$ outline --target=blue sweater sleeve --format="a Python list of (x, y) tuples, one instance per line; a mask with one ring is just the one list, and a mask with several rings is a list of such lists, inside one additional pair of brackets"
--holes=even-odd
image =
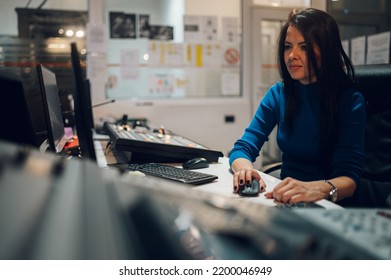
[(280, 102), (282, 101), (283, 87), (282, 83), (278, 82), (270, 88), (262, 99), (254, 116), (248, 127), (246, 128), (244, 133), (241, 138), (236, 141), (233, 148), (230, 153), (229, 163), (231, 165), (234, 160), (238, 158), (245, 158), (253, 162), (256, 160), (265, 141), (268, 141), (268, 136), (278, 122), (280, 115)]
[(337, 122), (339, 123), (338, 132), (338, 137), (334, 149), (331, 166), (331, 178), (341, 176), (346, 176), (351, 178), (358, 184), (361, 176), (364, 162), (364, 149), (365, 135), (366, 113), (366, 103), (362, 94), (354, 90), (350, 90), (344, 94), (338, 108), (338, 118)]

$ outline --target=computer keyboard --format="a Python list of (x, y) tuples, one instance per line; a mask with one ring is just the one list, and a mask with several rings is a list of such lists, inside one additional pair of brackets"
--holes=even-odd
[(201, 172), (188, 170), (183, 169), (168, 165), (157, 163), (142, 163), (138, 164), (130, 163), (117, 163), (115, 164), (111, 164), (108, 166), (113, 166), (131, 171), (138, 171), (144, 173), (144, 174), (166, 179), (168, 179), (187, 184), (197, 185), (211, 182), (219, 178), (218, 176)]
[(296, 203), (291, 204), (285, 203), (278, 204), (274, 207), (281, 209), (286, 209), (290, 210), (295, 209), (312, 208), (324, 208), (318, 204), (317, 204), (313, 202), (298, 202)]

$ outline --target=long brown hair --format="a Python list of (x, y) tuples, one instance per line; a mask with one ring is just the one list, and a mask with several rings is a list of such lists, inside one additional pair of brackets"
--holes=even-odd
[[(292, 129), (295, 117), (300, 105), (297, 96), (295, 86), (296, 81), (291, 78), (284, 61), (285, 40), (287, 33), (288, 27), (292, 26), (297, 28), (304, 38), (306, 45), (307, 65), (310, 76), (314, 72), (320, 90), (321, 110), (321, 117), (320, 148), (322, 153), (328, 153), (336, 136), (336, 113), (338, 98), (338, 94), (344, 90), (354, 85), (354, 68), (343, 48), (337, 23), (329, 14), (323, 11), (311, 8), (301, 10), (293, 10), (290, 14), (286, 23), (283, 27), (279, 36), (278, 49), (278, 60), (280, 73), (284, 86), (284, 93), (286, 97), (285, 120), (286, 127), (285, 128), (288, 134)], [(313, 46), (318, 46), (320, 53), (320, 62), (318, 65)]]

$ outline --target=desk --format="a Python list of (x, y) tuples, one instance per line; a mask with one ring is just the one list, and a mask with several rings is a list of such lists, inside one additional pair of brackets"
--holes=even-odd
[[(205, 184), (198, 186), (192, 186), (191, 188), (195, 190), (214, 194), (235, 199), (240, 199), (249, 201), (267, 206), (275, 206), (276, 204), (273, 200), (265, 198), (263, 193), (256, 197), (242, 197), (237, 194), (232, 192), (232, 176), (229, 171), (229, 162), (227, 157), (219, 158), (219, 163), (212, 163), (208, 168), (195, 170), (201, 172), (219, 176), (217, 180), (211, 183)], [(105, 155), (104, 151), (104, 147), (106, 147), (106, 141), (95, 141), (95, 146), (98, 166), (102, 168), (108, 168), (106, 164), (115, 162), (112, 155)], [(274, 177), (259, 171), (260, 174), (266, 184), (266, 191), (270, 191), (277, 185), (280, 180)], [(321, 200), (316, 203), (328, 209), (343, 209), (342, 207), (327, 200)], [(176, 165), (180, 168), (180, 163)]]
[[(0, 142), (0, 156), (3, 160), (0, 181), (0, 222), (3, 230), (0, 234), (0, 259), (119, 259), (236, 259), (390, 259), (391, 245), (384, 241), (389, 240), (391, 223), (389, 210), (374, 209), (339, 209), (332, 210), (321, 208), (282, 210), (272, 207), (274, 201), (265, 199), (263, 195), (252, 198), (240, 197), (232, 192), (232, 176), (228, 170), (228, 158), (221, 158), (219, 162), (210, 166), (206, 171), (221, 177), (214, 182), (199, 186), (186, 185), (152, 177), (134, 176), (115, 168), (109, 168), (101, 144), (96, 142), (98, 165), (90, 160), (69, 159)], [(262, 173), (270, 190), (274, 187), (278, 180)], [(334, 207), (333, 203), (325, 202), (328, 208)], [(11, 219), (7, 213), (12, 213)]]
[[(228, 170), (228, 158), (222, 158), (204, 171), (220, 176), (215, 182), (198, 186), (187, 185), (152, 177), (134, 176), (115, 168), (109, 168), (102, 147), (101, 143), (96, 142), (98, 165), (90, 160), (68, 159), (51, 154), (0, 143), (0, 157), (4, 159), (0, 179), (0, 213), (13, 213), (11, 220), (8, 214), (0, 215), (0, 223), (5, 230), (0, 233), (0, 259), (163, 259), (360, 259), (390, 259), (391, 245), (384, 241), (389, 240), (391, 224), (390, 211), (375, 209), (329, 209), (337, 207), (331, 203), (322, 201), (328, 209), (321, 208), (282, 210), (275, 208), (272, 200), (265, 199), (263, 195), (252, 198), (241, 197), (232, 193), (232, 176)], [(262, 173), (270, 191), (279, 180)]]

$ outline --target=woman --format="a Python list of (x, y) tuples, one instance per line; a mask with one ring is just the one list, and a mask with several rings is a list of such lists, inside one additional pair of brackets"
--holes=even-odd
[(338, 27), (333, 18), (324, 11), (310, 8), (301, 11), (293, 10), (280, 34), (278, 46), (278, 56), (279, 68), (282, 81), (275, 84), (270, 88), (261, 102), (254, 117), (241, 138), (236, 141), (230, 155), (230, 165), (234, 174), (233, 179), (234, 192), (238, 192), (239, 188), (256, 180), (264, 187), (265, 183), (252, 165), (264, 143), (275, 126), (278, 125), (277, 142), (282, 154), (281, 182), (272, 191), (265, 194), (266, 198), (273, 198), (279, 202), (287, 203), (306, 202), (328, 199), (334, 202), (352, 196), (362, 174), (365, 121), (365, 101), (363, 95), (354, 88), (354, 69), (341, 44)]

